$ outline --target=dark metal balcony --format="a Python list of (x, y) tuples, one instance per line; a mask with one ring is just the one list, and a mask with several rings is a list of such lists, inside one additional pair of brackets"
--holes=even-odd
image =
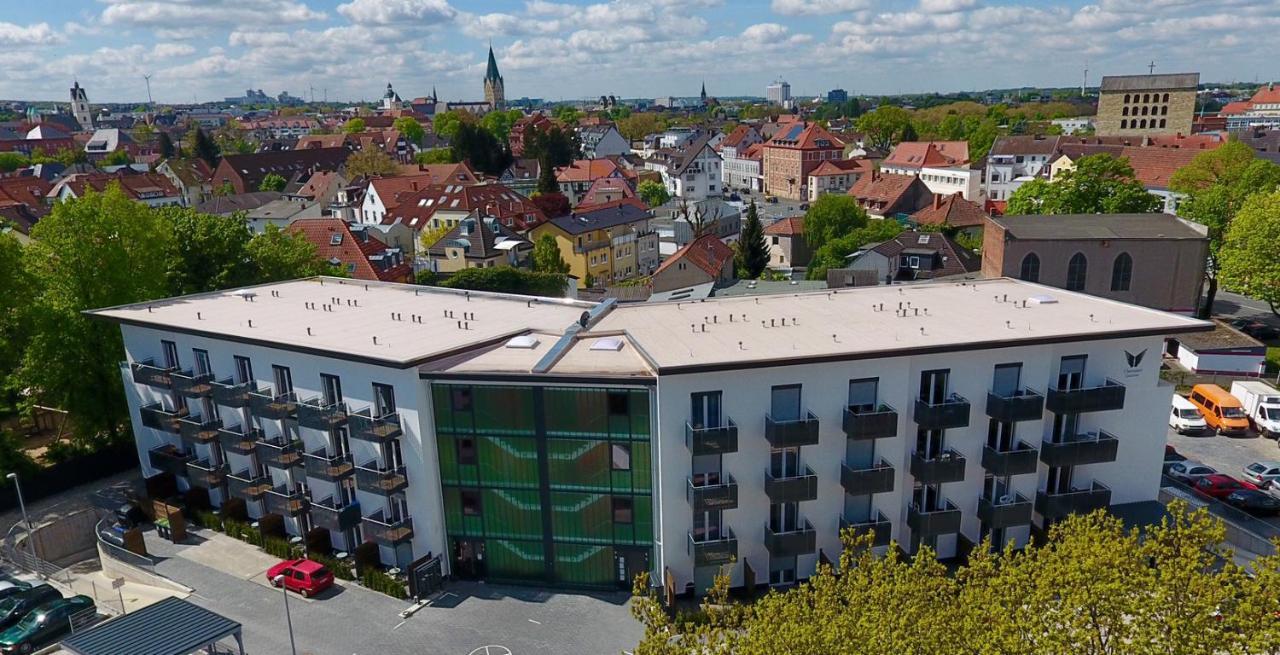
[(407, 480), (404, 467), (389, 469), (380, 469), (374, 461), (370, 461), (356, 468), (356, 485), (359, 490), (382, 495), (390, 495), (404, 490), (407, 486)]
[(1044, 396), (1030, 389), (1021, 389), (1006, 395), (1001, 395), (990, 391), (987, 396), (986, 415), (1001, 422), (1013, 422), (1035, 420), (1042, 418), (1044, 407)]
[(715, 427), (704, 427), (696, 426), (691, 423), (686, 422), (686, 445), (691, 451), (693, 455), (711, 455), (732, 453), (738, 451), (738, 428), (732, 420), (726, 418), (723, 425)]
[(765, 438), (775, 448), (783, 448), (816, 445), (819, 440), (819, 421), (813, 413), (806, 411), (803, 418), (791, 420), (776, 420), (767, 413), (765, 417)]
[(172, 372), (172, 389), (180, 395), (191, 398), (201, 398), (211, 396), (213, 389), (213, 375), (209, 373), (196, 374), (189, 370)]
[(302, 466), (302, 440), (288, 440), (282, 437), (276, 437), (271, 439), (263, 439), (257, 442), (255, 451), (262, 465), (286, 469), (293, 467)]
[(1046, 465), (1054, 467), (1075, 466), (1116, 461), (1118, 446), (1118, 439), (1104, 431), (1095, 432), (1070, 436), (1063, 441), (1057, 443), (1046, 441), (1041, 444), (1040, 458)]
[(946, 429), (967, 427), (970, 422), (970, 413), (971, 407), (968, 400), (956, 394), (951, 394), (944, 401), (937, 403), (931, 403), (923, 399), (915, 400), (914, 420), (921, 429)]
[(765, 483), (765, 490), (767, 495), (772, 503), (799, 502), (814, 500), (817, 496), (817, 477), (809, 467), (805, 465), (796, 476), (775, 477), (770, 470), (766, 470)]
[(1048, 520), (1060, 519), (1071, 514), (1083, 514), (1110, 506), (1111, 490), (1107, 487), (1095, 481), (1086, 489), (1074, 489), (1070, 492), (1060, 493), (1036, 492), (1035, 511)]
[(1048, 389), (1045, 405), (1048, 410), (1057, 413), (1075, 413), (1117, 410), (1124, 408), (1125, 386), (1113, 379), (1106, 379), (1102, 385), (1077, 389)]
[(218, 438), (223, 448), (227, 452), (243, 455), (251, 455), (256, 453), (257, 442), (263, 438), (263, 434), (261, 430), (254, 428), (246, 432), (242, 426), (235, 425), (218, 430)]
[(225, 470), (221, 465), (215, 466), (207, 459), (188, 461), (187, 466), (187, 479), (192, 485), (209, 489), (221, 486), (225, 483)]
[(913, 535), (922, 538), (926, 538), (959, 532), (961, 521), (961, 511), (952, 503), (944, 498), (942, 506), (938, 509), (925, 511), (921, 510), (914, 503), (909, 507), (907, 523)]
[(918, 483), (927, 485), (962, 481), (965, 476), (966, 459), (957, 452), (951, 449), (947, 449), (935, 457), (929, 458), (918, 452), (912, 452), (909, 467), (909, 472)]
[(130, 366), (134, 382), (157, 388), (168, 389), (172, 387), (172, 374), (177, 368), (157, 365), (153, 359), (147, 359), (139, 362), (132, 362)]
[(246, 501), (257, 501), (262, 499), (266, 492), (272, 488), (270, 476), (254, 477), (247, 469), (233, 473), (229, 473), (226, 477), (230, 495)]
[(1031, 524), (1033, 504), (1029, 499), (1013, 491), (999, 498), (993, 499), (984, 496), (979, 498), (977, 512), (978, 519), (988, 528), (998, 529)]
[(891, 542), (892, 524), (883, 513), (876, 512), (876, 517), (869, 521), (850, 521), (842, 517), (840, 522), (841, 532), (851, 528), (860, 535), (869, 532), (873, 535), (872, 547), (886, 546)]
[(892, 437), (897, 434), (898, 414), (896, 410), (888, 405), (882, 404), (872, 409), (858, 409), (846, 407), (844, 411), (842, 425), (847, 438), (854, 440), (869, 440)]
[(377, 543), (393, 547), (410, 540), (413, 534), (412, 518), (408, 516), (398, 519), (386, 517), (380, 509), (371, 516), (364, 517), (362, 521), (365, 537)]
[(1038, 465), (1038, 454), (1036, 448), (1020, 440), (1013, 444), (1011, 450), (1001, 451), (989, 446), (984, 446), (982, 454), (981, 464), (986, 471), (994, 476), (1001, 477), (1031, 473), (1036, 472)]
[(192, 455), (185, 452), (170, 444), (166, 444), (152, 449), (148, 453), (150, 466), (161, 471), (170, 473), (176, 476), (185, 477), (187, 473), (186, 463), (194, 459)]
[(297, 516), (307, 511), (309, 504), (309, 500), (301, 490), (280, 486), (268, 489), (264, 495), (266, 513), (284, 516)]
[(311, 502), (310, 507), (310, 515), (312, 522), (315, 526), (325, 528), (333, 532), (345, 532), (361, 523), (361, 513), (359, 504), (354, 502), (341, 506), (334, 497), (328, 497), (319, 501)]
[(717, 566), (730, 563), (737, 558), (738, 550), (737, 540), (732, 530), (724, 527), (721, 538), (706, 540), (696, 540), (694, 535), (691, 531), (688, 536), (688, 546), (689, 552), (693, 559), (695, 567), (708, 566)]
[(730, 475), (725, 474), (722, 481), (717, 484), (711, 484), (695, 485), (693, 479), (687, 479), (687, 498), (695, 512), (710, 511), (719, 511), (733, 509), (738, 506), (738, 486), (735, 479)]
[(292, 392), (275, 396), (270, 388), (261, 388), (249, 392), (248, 397), (252, 413), (258, 418), (278, 420), (293, 416), (297, 410), (296, 395)]
[(231, 408), (242, 408), (249, 405), (249, 393), (256, 389), (254, 382), (250, 381), (240, 383), (236, 383), (230, 378), (213, 383), (212, 396), (215, 403)]
[(297, 418), (299, 426), (309, 428), (326, 431), (330, 431), (347, 422), (347, 409), (345, 403), (339, 403), (325, 404), (322, 398), (317, 397), (297, 402)]
[(337, 481), (350, 476), (354, 473), (354, 467), (349, 456), (339, 456), (331, 457), (322, 449), (313, 453), (307, 453), (304, 457), (304, 465), (307, 476), (330, 481)]
[(766, 523), (765, 536), (765, 545), (770, 554), (777, 557), (787, 557), (810, 554), (816, 551), (816, 533), (808, 520), (803, 520), (802, 524), (792, 531), (776, 532)]
[(178, 420), (182, 439), (195, 443), (208, 444), (218, 440), (218, 431), (222, 426), (221, 419), (215, 418), (206, 420), (199, 416), (187, 416)]
[(175, 434), (181, 434), (180, 420), (188, 415), (188, 409), (165, 410), (161, 404), (157, 403), (143, 406), (139, 409), (142, 426), (151, 428)]
[(894, 484), (895, 470), (883, 457), (871, 467), (853, 467), (846, 463), (842, 464), (841, 475), (841, 483), (846, 493), (853, 495), (862, 495), (889, 492), (893, 490)]
[(375, 417), (371, 416), (371, 410), (366, 408), (349, 414), (347, 418), (352, 438), (375, 443), (382, 444), (403, 435), (399, 413), (392, 413), (385, 416)]

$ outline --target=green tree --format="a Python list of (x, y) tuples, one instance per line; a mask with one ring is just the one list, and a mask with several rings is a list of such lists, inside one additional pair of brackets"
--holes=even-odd
[(865, 143), (870, 147), (881, 150), (887, 150), (892, 147), (903, 134), (905, 129), (911, 125), (911, 114), (906, 110), (899, 107), (888, 105), (881, 105), (875, 109), (860, 116), (855, 123), (856, 129), (865, 134)]
[(770, 256), (769, 249), (754, 199), (749, 204), (746, 219), (741, 228), (740, 237), (735, 246), (735, 267), (740, 278), (747, 279), (758, 279), (766, 271)]
[[(553, 126), (545, 130), (526, 132), (525, 148), (524, 157), (539, 159), (540, 162), (547, 161), (554, 167), (567, 166), (580, 156), (580, 142), (576, 134), (571, 130), (563, 129), (558, 126)], [(530, 125), (526, 130), (533, 130)]]
[(838, 238), (867, 225), (868, 218), (866, 212), (853, 197), (840, 194), (824, 194), (812, 203), (805, 215), (804, 224), (805, 245), (812, 251), (816, 251), (829, 241)]
[(971, 161), (977, 161), (987, 156), (999, 134), (998, 124), (993, 119), (983, 119), (977, 123), (972, 131), (968, 134), (967, 139), (969, 146), (969, 156)]
[(23, 263), (23, 246), (12, 233), (0, 232), (0, 288), (5, 290), (0, 296), (0, 389), (6, 396), (2, 406), (12, 405), (15, 399), (13, 394), (19, 386), (15, 376), (30, 336), (30, 311), (32, 300), (38, 295), (37, 282)]
[(1253, 298), (1267, 302), (1272, 312), (1278, 315), (1277, 307), (1280, 303), (1280, 191), (1260, 192), (1247, 198), (1230, 224), (1220, 255), (1220, 278), (1228, 288)]
[(570, 269), (569, 265), (564, 261), (555, 237), (549, 234), (544, 234), (535, 242), (532, 254), (532, 267), (535, 272), (545, 272), (566, 275)]
[(173, 142), (168, 133), (160, 130), (158, 138), (157, 146), (161, 159), (169, 159), (175, 157), (177, 153)]
[(552, 111), (552, 115), (555, 119), (564, 124), (570, 126), (576, 126), (584, 115), (582, 111), (570, 105), (561, 104), (554, 107)]
[(456, 161), (467, 162), (478, 171), (495, 176), (499, 175), (511, 165), (512, 157), (506, 143), (498, 141), (492, 133), (474, 124), (461, 123), (451, 141), (452, 158)]
[(471, 113), (459, 110), (452, 110), (435, 115), (433, 121), (434, 133), (445, 139), (452, 140), (462, 124), (474, 124), (477, 120)]
[(19, 168), (26, 167), (30, 162), (29, 158), (21, 153), (15, 152), (0, 152), (0, 172), (4, 173), (11, 172)]
[(500, 110), (491, 111), (484, 115), (480, 122), (481, 127), (491, 133), (498, 142), (507, 143), (512, 126), (524, 115), (521, 111), (516, 109)]
[(156, 210), (169, 221), (174, 237), (174, 246), (168, 268), (169, 295), (184, 295), (248, 285), (259, 281), (247, 249), (252, 237), (243, 215), (222, 216), (200, 213), (191, 208), (168, 207)]
[(127, 165), (132, 162), (131, 158), (126, 150), (116, 150), (109, 153), (102, 159), (101, 164), (105, 166), (118, 166)]
[(254, 278), (259, 283), (272, 282), (333, 273), (327, 263), (319, 258), (315, 246), (304, 237), (284, 232), (274, 225), (268, 224), (262, 233), (254, 236), (245, 248), (254, 269)]
[[(903, 229), (897, 221), (889, 220), (870, 221), (865, 227), (857, 228), (844, 235), (828, 241), (813, 253), (806, 271), (806, 280), (827, 280), (827, 269), (844, 267), (848, 256), (867, 244), (881, 242), (897, 236)], [(806, 219), (805, 230), (808, 234), (808, 224)]]
[(670, 194), (664, 184), (656, 180), (646, 180), (640, 183), (637, 189), (637, 195), (645, 204), (652, 208), (666, 204), (670, 199)]
[(394, 129), (398, 131), (412, 144), (420, 144), (425, 134), (425, 130), (421, 124), (417, 119), (411, 116), (400, 116), (394, 120), (392, 125)]
[(652, 112), (643, 112), (639, 113), (633, 113), (616, 121), (616, 125), (620, 133), (629, 141), (634, 141), (640, 139), (649, 134), (659, 132), (667, 127), (667, 121), (662, 115)]
[(452, 149), (450, 148), (437, 148), (420, 152), (415, 155), (415, 163), (427, 165), (434, 164), (443, 164), (454, 163)]
[(540, 194), (560, 194), (560, 189), (556, 174), (556, 168), (545, 157), (539, 160), (539, 175), (536, 187), (536, 192)]
[(205, 161), (211, 168), (217, 166), (220, 154), (217, 144), (205, 133), (203, 129), (197, 126), (188, 135), (188, 140), (191, 155), (199, 158)]
[(448, 288), (509, 293), (523, 295), (562, 297), (566, 289), (567, 280), (564, 274), (552, 272), (537, 272), (521, 270), (508, 266), (491, 268), (468, 268), (454, 273), (439, 285)]
[(347, 134), (354, 134), (366, 131), (366, 123), (363, 118), (356, 117), (348, 120), (342, 125), (342, 131)]
[(1009, 198), (1006, 213), (1011, 215), (1032, 214), (1084, 214), (1149, 213), (1159, 211), (1162, 203), (1160, 198), (1146, 191), (1142, 183), (1136, 180), (1127, 159), (1118, 159), (1106, 153), (1082, 157), (1074, 163), (1076, 168), (1059, 173), (1052, 182), (1039, 179), (1023, 184)]
[(258, 191), (263, 191), (278, 192), (284, 190), (287, 184), (287, 180), (282, 176), (275, 173), (269, 173), (261, 180)]
[(371, 146), (360, 150), (348, 156), (345, 166), (348, 176), (354, 179), (363, 176), (386, 176), (395, 175), (399, 170), (399, 166), (386, 152), (379, 148)]

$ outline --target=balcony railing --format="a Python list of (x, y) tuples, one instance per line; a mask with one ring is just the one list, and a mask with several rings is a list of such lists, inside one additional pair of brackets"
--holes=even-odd
[(212, 397), (215, 403), (231, 408), (242, 408), (249, 405), (249, 393), (256, 389), (255, 384), (251, 381), (236, 383), (230, 378), (215, 382), (212, 389)]
[(987, 396), (986, 412), (988, 416), (1002, 422), (1013, 422), (1033, 420), (1037, 420), (1043, 417), (1044, 403), (1044, 397), (1036, 391), (1029, 389), (1021, 389), (1009, 394), (998, 394), (990, 391)]
[(359, 503), (353, 502), (343, 505), (332, 496), (310, 503), (310, 515), (312, 522), (315, 526), (325, 528), (333, 532), (345, 532), (361, 523), (361, 513)]
[(841, 530), (853, 529), (858, 535), (869, 532), (873, 535), (872, 547), (886, 546), (891, 542), (892, 523), (881, 513), (876, 511), (876, 517), (869, 521), (851, 521), (842, 517), (840, 523)]
[(187, 416), (178, 420), (181, 437), (185, 440), (202, 444), (210, 444), (218, 439), (218, 431), (222, 426), (221, 419), (215, 418), (206, 420), (202, 417), (196, 416)]
[(380, 510), (362, 520), (365, 537), (381, 544), (394, 547), (411, 539), (413, 534), (412, 518), (408, 516), (398, 519), (384, 516), (383, 512)]
[(157, 388), (168, 389), (172, 387), (172, 374), (177, 368), (157, 365), (152, 358), (136, 362), (130, 364), (134, 382)]
[(808, 520), (804, 520), (795, 530), (776, 532), (767, 523), (765, 529), (765, 545), (770, 554), (777, 557), (787, 557), (813, 553), (816, 549), (816, 533)]
[(777, 420), (767, 413), (765, 417), (765, 438), (775, 448), (784, 448), (804, 446), (817, 444), (819, 439), (819, 422), (816, 416), (811, 412), (806, 411), (804, 417), (790, 420)]
[(246, 432), (241, 425), (228, 426), (218, 430), (218, 438), (224, 451), (241, 455), (255, 455), (257, 442), (264, 438), (261, 430), (254, 428)]
[(166, 444), (152, 449), (148, 452), (150, 466), (161, 471), (170, 473), (176, 476), (185, 477), (187, 473), (186, 463), (192, 460), (193, 456), (170, 444)]
[(992, 475), (999, 477), (1033, 473), (1038, 469), (1038, 453), (1035, 447), (1019, 440), (1008, 450), (1000, 451), (988, 445), (983, 447), (981, 464), (986, 471)]
[(216, 466), (207, 459), (189, 461), (187, 465), (188, 471), (187, 478), (190, 484), (208, 489), (222, 486), (225, 482), (225, 469), (220, 465)]
[(987, 528), (998, 529), (1031, 524), (1033, 505), (1031, 501), (1017, 492), (1011, 492), (998, 498), (980, 497), (978, 502), (977, 515), (979, 519)]
[(345, 403), (336, 403), (326, 404), (322, 398), (316, 397), (297, 402), (297, 418), (299, 426), (309, 428), (326, 431), (330, 431), (347, 422), (347, 409)]
[(249, 392), (248, 397), (252, 413), (258, 418), (278, 420), (293, 416), (297, 410), (296, 394), (291, 392), (274, 396), (270, 388), (261, 388)]
[(1082, 514), (1105, 508), (1110, 505), (1111, 491), (1107, 486), (1095, 481), (1087, 488), (1060, 493), (1036, 492), (1035, 511), (1046, 519), (1051, 520), (1063, 518), (1071, 514)]
[(719, 538), (713, 539), (696, 540), (692, 531), (688, 535), (688, 546), (689, 552), (693, 559), (695, 567), (708, 566), (717, 566), (729, 563), (737, 558), (738, 550), (737, 540), (732, 530), (726, 527)]
[(897, 434), (898, 415), (897, 411), (889, 405), (881, 404), (875, 408), (859, 410), (851, 407), (845, 407), (843, 418), (843, 430), (848, 438), (854, 440), (870, 440), (891, 437)]
[(283, 486), (276, 486), (267, 490), (264, 496), (266, 513), (284, 516), (297, 516), (307, 511), (309, 504), (307, 496), (299, 489), (293, 489)]
[(370, 409), (366, 408), (349, 414), (347, 418), (351, 436), (356, 439), (381, 444), (403, 435), (399, 413), (391, 413), (385, 416), (373, 417)]
[(304, 457), (304, 466), (306, 474), (310, 477), (332, 481), (337, 481), (348, 477), (354, 473), (354, 468), (349, 455), (329, 457), (326, 450), (322, 449), (312, 453), (307, 453)]
[(1103, 430), (1096, 432), (1070, 436), (1061, 442), (1046, 441), (1041, 444), (1040, 459), (1050, 467), (1076, 466), (1116, 461), (1118, 449), (1118, 439)]
[(915, 400), (914, 420), (921, 429), (945, 429), (967, 427), (970, 421), (970, 404), (968, 400), (956, 394), (951, 394), (944, 400), (937, 403), (931, 403), (924, 399)]
[(272, 488), (270, 476), (254, 477), (247, 469), (233, 473), (229, 473), (226, 477), (230, 495), (246, 501), (257, 501), (262, 499), (266, 492)]
[(141, 421), (143, 426), (175, 434), (181, 434), (180, 420), (188, 415), (188, 409), (165, 410), (161, 404), (157, 403), (144, 406), (139, 409)]
[(796, 475), (775, 477), (771, 471), (766, 468), (765, 479), (765, 490), (767, 495), (772, 503), (799, 502), (814, 500), (817, 496), (817, 478), (810, 467), (805, 466)]
[(959, 453), (951, 449), (947, 449), (933, 458), (917, 451), (911, 454), (909, 471), (917, 483), (924, 484), (938, 484), (961, 481), (965, 476), (966, 459)]
[(190, 370), (172, 372), (172, 389), (180, 395), (192, 398), (201, 398), (211, 396), (213, 389), (213, 375), (209, 373), (194, 373)]
[(694, 456), (703, 455), (711, 455), (732, 453), (738, 451), (738, 429), (735, 423), (730, 419), (726, 418), (723, 425), (712, 427), (696, 426), (690, 422), (686, 422), (686, 444)]
[(738, 507), (738, 486), (735, 479), (730, 475), (725, 474), (722, 481), (716, 484), (709, 484), (695, 485), (692, 479), (687, 479), (687, 498), (695, 512), (728, 510)]
[(269, 439), (263, 439), (256, 443), (256, 453), (261, 463), (266, 466), (286, 469), (302, 465), (302, 440), (290, 440), (279, 437)]
[(863, 495), (890, 492), (894, 487), (895, 470), (887, 460), (880, 458), (875, 464), (869, 467), (861, 466), (851, 466), (847, 463), (842, 464), (841, 475), (841, 483), (846, 493), (853, 495)]
[(376, 462), (370, 461), (356, 468), (356, 481), (357, 489), (371, 493), (382, 495), (390, 495), (404, 490), (407, 486), (407, 480), (404, 467), (400, 467), (392, 469), (382, 469), (377, 466)]
[(1048, 410), (1057, 413), (1076, 413), (1118, 410), (1124, 408), (1125, 386), (1113, 379), (1106, 379), (1102, 385), (1075, 389), (1048, 389), (1045, 406)]
[(907, 524), (915, 537), (926, 538), (959, 532), (961, 520), (961, 511), (950, 501), (944, 499), (941, 508), (930, 510), (922, 510), (914, 503), (909, 507)]

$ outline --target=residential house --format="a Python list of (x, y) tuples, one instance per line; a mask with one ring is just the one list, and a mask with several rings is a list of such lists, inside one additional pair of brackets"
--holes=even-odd
[(706, 234), (688, 243), (665, 260), (650, 276), (650, 287), (653, 293), (660, 293), (709, 283), (718, 286), (731, 284), (735, 280), (734, 259), (734, 250), (713, 234)]
[(625, 200), (596, 207), (586, 212), (575, 212), (567, 216), (553, 218), (530, 231), (530, 240), (536, 243), (543, 235), (549, 234), (555, 238), (563, 259), (569, 264), (570, 273), (583, 288), (597, 284), (604, 285), (651, 274), (657, 267), (660, 259), (657, 233), (650, 226), (652, 213)]
[(508, 168), (499, 176), (498, 181), (519, 194), (529, 197), (536, 191), (540, 170), (540, 162), (533, 158), (516, 158)]
[(581, 150), (584, 158), (593, 159), (623, 155), (631, 152), (630, 145), (613, 124), (593, 126), (581, 126), (577, 128), (577, 133), (581, 143)]
[(932, 203), (911, 215), (910, 223), (916, 226), (931, 226), (944, 227), (971, 234), (981, 233), (988, 216), (979, 204), (964, 199), (962, 193), (956, 192), (950, 195), (933, 194)]
[(740, 124), (723, 139), (717, 148), (722, 158), (722, 176), (723, 188), (731, 190), (741, 189), (755, 191), (760, 191), (762, 187), (761, 164), (762, 148), (756, 146), (763, 143), (764, 137), (754, 125)]
[(286, 229), (288, 233), (301, 236), (313, 244), (319, 257), (352, 278), (362, 280), (396, 282), (413, 282), (413, 268), (401, 249), (389, 247), (374, 235), (370, 226), (358, 224), (349, 224), (337, 218), (307, 218), (293, 221)]
[(369, 180), (359, 209), (359, 221), (366, 224), (382, 224), (388, 213), (396, 209), (406, 198), (417, 193), (428, 186), (437, 184), (454, 185), (473, 185), (479, 183), (479, 178), (466, 163), (453, 164), (403, 166), (399, 175), (384, 177), (376, 177)]
[(809, 198), (808, 183), (810, 174), (825, 161), (842, 159), (844, 146), (842, 142), (816, 123), (796, 121), (774, 134), (763, 146), (762, 176), (765, 193), (794, 200), (805, 200)]
[(769, 246), (769, 268), (784, 270), (802, 269), (807, 267), (812, 254), (805, 241), (804, 232), (804, 215), (783, 218), (765, 227), (764, 234)]
[(673, 242), (681, 248), (693, 241), (700, 231), (704, 234), (713, 234), (723, 241), (730, 243), (738, 239), (745, 210), (741, 203), (731, 203), (718, 197), (692, 202), (675, 202), (664, 206), (669, 209), (665, 222), (669, 222)]
[(183, 197), (186, 205), (194, 207), (207, 200), (213, 195), (213, 188), (210, 180), (213, 170), (203, 159), (194, 158), (170, 158), (163, 161), (156, 166), (156, 172), (167, 177)]
[(645, 168), (659, 172), (670, 195), (692, 201), (720, 195), (722, 187), (721, 157), (710, 145), (710, 135), (701, 132), (697, 137), (678, 146), (658, 148), (645, 159)]
[(531, 200), (498, 183), (491, 182), (477, 185), (445, 184), (431, 184), (403, 197), (399, 205), (385, 215), (381, 222), (383, 226), (400, 223), (419, 233), (423, 230), (455, 226), (467, 216), (478, 215), (495, 218), (502, 224), (518, 232), (527, 232), (546, 220), (546, 216)]
[(1183, 148), (1120, 146), (1079, 147), (1065, 146), (1051, 164), (1049, 179), (1053, 180), (1066, 171), (1074, 170), (1076, 161), (1082, 156), (1110, 152), (1113, 156), (1127, 160), (1134, 172), (1134, 177), (1151, 193), (1161, 198), (1163, 212), (1176, 213), (1178, 204), (1186, 195), (1172, 192), (1168, 186), (1171, 177), (1176, 171), (1192, 162), (1202, 150)]
[(1248, 131), (1280, 129), (1280, 90), (1273, 82), (1260, 87), (1249, 100), (1228, 103), (1218, 114), (1225, 117), (1225, 127), (1229, 132), (1236, 133)]
[(508, 145), (513, 156), (517, 158), (524, 157), (527, 140), (541, 133), (546, 133), (557, 123), (540, 112), (536, 112), (520, 118), (513, 123), (508, 135)]
[(314, 118), (299, 116), (295, 117), (273, 117), (254, 119), (241, 121), (241, 128), (246, 131), (247, 135), (254, 140), (277, 139), (283, 140), (303, 138), (321, 126)]
[(440, 273), (450, 273), (469, 268), (489, 268), (507, 266), (520, 268), (527, 267), (533, 247), (532, 243), (495, 218), (477, 213), (462, 219), (425, 251), (425, 269)]
[(567, 197), (571, 205), (576, 205), (581, 202), (584, 195), (598, 179), (605, 178), (626, 179), (626, 173), (613, 159), (582, 159), (573, 161), (569, 166), (556, 168), (556, 178), (562, 194)]
[(347, 184), (346, 176), (339, 172), (323, 171), (313, 172), (305, 171), (297, 174), (287, 182), (283, 195), (287, 198), (302, 201), (318, 201), (327, 207), (336, 199), (338, 194)]
[(281, 230), (288, 228), (293, 222), (300, 220), (321, 218), (325, 216), (325, 204), (318, 202), (301, 201), (281, 198), (277, 195), (277, 199), (273, 200), (246, 212), (247, 226), (250, 231), (256, 234), (260, 234), (266, 231), (268, 225), (272, 225)]
[(258, 208), (270, 202), (281, 199), (281, 192), (269, 192), (256, 191), (242, 194), (222, 195), (214, 195), (195, 207), (199, 213), (227, 216), (240, 212), (247, 212)]
[(51, 210), (47, 199), (55, 184), (36, 176), (18, 175), (9, 177), (0, 177), (0, 207), (22, 207), (36, 219), (44, 216)]
[(349, 152), (345, 147), (262, 152), (251, 154), (227, 154), (223, 156), (213, 174), (212, 183), (215, 190), (227, 185), (236, 194), (259, 190), (263, 179), (271, 173), (288, 179), (297, 173), (305, 171), (342, 171)]
[(807, 183), (808, 201), (815, 201), (820, 195), (829, 193), (838, 194), (845, 194), (849, 189), (860, 177), (873, 171), (875, 167), (871, 160), (865, 159), (840, 159), (823, 161), (810, 172)]
[(892, 174), (917, 175), (934, 194), (950, 195), (960, 191), (966, 200), (980, 201), (982, 197), (981, 183), (982, 171), (971, 167), (967, 141), (931, 141), (927, 142), (903, 142), (898, 144), (880, 164), (881, 171)]
[(981, 258), (942, 233), (909, 231), (901, 233), (892, 239), (880, 243), (868, 244), (849, 256), (847, 268), (856, 271), (874, 271), (877, 280), (885, 284), (939, 279), (978, 273), (982, 267)]
[(74, 174), (64, 177), (55, 184), (47, 196), (59, 202), (82, 197), (88, 191), (103, 192), (111, 185), (118, 185), (128, 197), (151, 207), (172, 206), (183, 206), (187, 201), (174, 185), (163, 175), (156, 173), (140, 173), (124, 168), (115, 173), (102, 173)]
[(1059, 139), (1053, 136), (1037, 135), (998, 136), (988, 155), (985, 174), (985, 196), (988, 200), (1005, 202), (1023, 184), (1042, 175), (1043, 171), (1047, 170), (1058, 148)]
[(862, 177), (848, 190), (848, 195), (853, 196), (872, 218), (887, 218), (905, 220), (912, 214), (930, 204), (933, 194), (923, 182), (915, 175), (890, 174), (875, 171)]
[(588, 211), (591, 207), (627, 199), (631, 199), (642, 208), (647, 208), (637, 196), (631, 181), (625, 178), (611, 177), (597, 178), (582, 196), (577, 207), (580, 211)]

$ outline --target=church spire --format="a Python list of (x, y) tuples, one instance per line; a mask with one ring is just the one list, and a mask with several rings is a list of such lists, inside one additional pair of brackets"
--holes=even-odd
[(488, 54), (488, 60), (485, 81), (492, 81), (501, 80), (501, 76), (499, 72), (494, 53), (490, 43)]

